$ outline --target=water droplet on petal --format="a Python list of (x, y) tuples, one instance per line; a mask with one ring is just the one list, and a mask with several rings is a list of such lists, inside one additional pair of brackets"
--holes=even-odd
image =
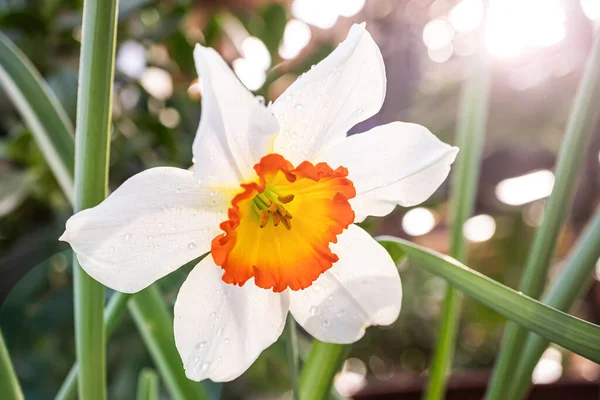
[(328, 327), (330, 325), (329, 320), (325, 319), (322, 322), (322, 326), (324, 327)]
[(195, 250), (197, 246), (196, 245), (194, 242), (190, 242), (188, 245), (188, 249), (193, 250)]
[(293, 96), (290, 94), (289, 94), (286, 96), (286, 100), (292, 100)]
[(230, 339), (229, 338), (225, 338), (224, 340), (224, 344), (226, 344), (230, 343)]
[(181, 193), (182, 189), (179, 187), (176, 188), (176, 193)]
[(114, 252), (115, 250), (114, 246), (111, 246), (110, 248), (110, 252)]
[(209, 361), (204, 362), (201, 366), (201, 371), (207, 371), (211, 364)]
[(314, 306), (312, 306), (309, 311), (310, 315), (312, 316), (316, 316), (320, 314), (320, 309), (318, 307)]
[(125, 234), (124, 238), (125, 240), (129, 240), (133, 237), (132, 236), (130, 233), (126, 233), (128, 234)]
[(303, 108), (303, 105), (299, 103), (295, 105), (295, 109), (300, 110), (304, 109)]
[(197, 348), (200, 349), (202, 349), (206, 347), (207, 343), (203, 341), (201, 342), (200, 342), (197, 344)]
[(215, 318), (216, 316), (216, 312), (213, 312), (210, 314), (210, 318)]

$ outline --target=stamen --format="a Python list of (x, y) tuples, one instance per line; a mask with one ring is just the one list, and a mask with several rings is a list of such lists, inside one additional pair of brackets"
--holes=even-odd
[(274, 202), (270, 200), (269, 200), (270, 202), (267, 211), (272, 214), (276, 213), (278, 209), (278, 205)]
[(260, 228), (264, 228), (267, 224), (269, 220), (269, 214), (264, 210), (260, 210), (260, 222), (259, 224)]
[(289, 194), (287, 195), (283, 195), (285, 196), (279, 195), (277, 198), (281, 203), (286, 204), (287, 204), (294, 200), (294, 196), (293, 194)]
[(289, 218), (285, 218), (284, 216), (281, 221), (283, 225), (284, 225), (287, 230), (291, 230), (291, 223)]
[(277, 205), (277, 209), (283, 218), (290, 219), (292, 218), (292, 215), (281, 205)]
[(278, 226), (282, 219), (281, 215), (278, 213), (276, 213), (272, 215), (273, 217), (273, 224), (274, 226)]

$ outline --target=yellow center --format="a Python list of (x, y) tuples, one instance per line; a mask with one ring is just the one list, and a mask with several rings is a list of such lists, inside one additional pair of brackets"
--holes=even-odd
[(228, 283), (241, 285), (254, 276), (256, 285), (279, 292), (288, 288), (295, 290), (306, 288), (339, 258), (329, 250), (329, 243), (337, 241), (337, 237), (355, 218), (348, 200), (355, 196), (354, 185), (347, 178), (347, 170), (341, 167), (334, 170), (325, 163), (313, 164), (305, 161), (295, 168), (279, 154), (268, 154), (254, 167), (258, 175), (257, 181), (241, 184), (242, 191), (233, 198), (228, 214), (229, 219), (220, 225), (224, 233), (213, 239), (211, 251), (215, 262), (225, 270), (223, 280)]

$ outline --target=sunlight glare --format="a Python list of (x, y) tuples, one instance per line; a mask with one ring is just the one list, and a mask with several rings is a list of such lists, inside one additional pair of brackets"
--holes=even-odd
[(431, 211), (426, 208), (418, 207), (410, 210), (405, 214), (402, 220), (402, 228), (409, 236), (422, 236), (432, 231), (436, 224), (435, 217)]
[(284, 33), (282, 43), (279, 49), (279, 55), (285, 59), (293, 59), (307, 46), (310, 41), (312, 36), (310, 27), (305, 23), (296, 19), (292, 19), (287, 22)]
[(505, 204), (516, 206), (521, 205), (540, 199), (547, 197), (551, 194), (555, 179), (553, 173), (548, 170), (541, 170), (512, 178), (506, 179), (498, 183), (495, 190), (496, 197)]
[(491, 216), (486, 214), (482, 214), (470, 218), (463, 224), (463, 234), (469, 241), (476, 242), (483, 242), (489, 240), (494, 234), (496, 230), (496, 224), (495, 219)]
[(527, 48), (544, 47), (550, 47), (560, 42), (565, 36), (565, 14), (559, 0), (492, 0), (489, 7), (489, 15), (485, 30), (485, 43), (488, 51), (493, 55), (500, 58), (511, 58), (518, 55)]
[(266, 74), (264, 69), (263, 69), (255, 63), (251, 62), (244, 58), (238, 58), (232, 62), (233, 70), (240, 80), (249, 90), (254, 91), (260, 89), (264, 83), (266, 79)]
[(483, 17), (483, 4), (481, 0), (462, 0), (452, 8), (448, 15), (449, 21), (457, 32), (465, 33), (473, 31), (481, 24)]

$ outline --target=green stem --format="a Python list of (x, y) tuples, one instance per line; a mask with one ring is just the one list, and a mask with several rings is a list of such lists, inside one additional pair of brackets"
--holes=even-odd
[(337, 344), (325, 343), (314, 340), (309, 356), (302, 370), (299, 383), (300, 389), (300, 400), (323, 400), (328, 398), (333, 379), (345, 359), (350, 346)]
[(173, 400), (209, 399), (208, 395), (201, 385), (187, 379), (183, 371), (182, 362), (175, 346), (172, 317), (166, 307), (159, 291), (155, 286), (151, 286), (134, 295), (129, 302), (128, 307), (147, 347), (161, 375), (163, 381)]
[(293, 396), (293, 400), (300, 400), (299, 391), (298, 373), (299, 369), (299, 355), (296, 323), (290, 312), (287, 317), (287, 327), (286, 325), (287, 336), (286, 341), (287, 355), (289, 366), (289, 371), (291, 379), (292, 390)]
[[(487, 120), (489, 91), (489, 68), (482, 55), (473, 55), (472, 71), (462, 90), (458, 115), (457, 144), (460, 150), (457, 160), (453, 167), (450, 221), (451, 230), (450, 243), (450, 256), (462, 262), (466, 262), (467, 249), (462, 229), (465, 222), (472, 214), (477, 190), (480, 163)], [(462, 299), (461, 293), (451, 286), (447, 286), (447, 290), (442, 309), (442, 318), (437, 345), (431, 365), (429, 382), (424, 398), (431, 400), (441, 399), (443, 396), (454, 350)]]
[[(555, 278), (549, 290), (542, 300), (543, 303), (562, 311), (568, 311), (578, 297), (588, 289), (592, 281), (590, 276), (593, 272), (600, 257), (600, 210), (588, 225), (572, 250), (561, 271)], [(521, 352), (520, 361), (516, 370), (508, 398), (515, 399), (524, 398), (531, 383), (531, 376), (536, 365), (550, 341), (529, 332), (524, 348)]]
[(144, 368), (140, 373), (138, 378), (138, 382), (136, 400), (159, 400), (159, 386), (158, 377), (155, 371), (148, 368)]
[[(564, 140), (557, 160), (555, 186), (545, 208), (543, 222), (535, 237), (525, 268), (520, 290), (534, 299), (539, 297), (546, 281), (547, 272), (560, 229), (567, 216), (574, 193), (573, 189), (577, 181), (577, 177), (585, 159), (586, 149), (593, 132), (593, 125), (600, 107), (600, 35), (598, 35), (586, 65), (583, 77), (579, 85), (568, 123)], [(496, 363), (486, 397), (489, 400), (505, 398), (507, 386), (514, 378), (518, 358), (521, 353), (527, 332), (516, 324), (508, 322), (506, 327), (500, 349), (499, 357)]]
[[(126, 308), (128, 300), (132, 296), (129, 294), (115, 292), (112, 296), (104, 311), (105, 325), (105, 338), (108, 339), (111, 335), (116, 327), (122, 315)], [(74, 363), (70, 370), (57, 395), (56, 395), (55, 400), (71, 400), (75, 398), (77, 387), (77, 378), (79, 371), (79, 367), (77, 363)]]
[[(117, 0), (84, 0), (78, 96), (75, 156), (75, 186), (74, 207), (76, 212), (97, 205), (106, 197), (111, 120), (112, 93), (115, 51), (117, 11)], [(79, 377), (79, 396), (83, 399), (106, 399), (105, 346), (105, 336), (103, 312), (104, 304), (104, 287), (93, 279), (82, 270), (75, 256), (74, 261), (74, 287), (76, 351), (80, 368)]]
[(8, 352), (1, 331), (0, 334), (0, 391), (2, 394), (2, 398), (6, 400), (24, 400), (23, 394), (11, 362), (10, 356)]

